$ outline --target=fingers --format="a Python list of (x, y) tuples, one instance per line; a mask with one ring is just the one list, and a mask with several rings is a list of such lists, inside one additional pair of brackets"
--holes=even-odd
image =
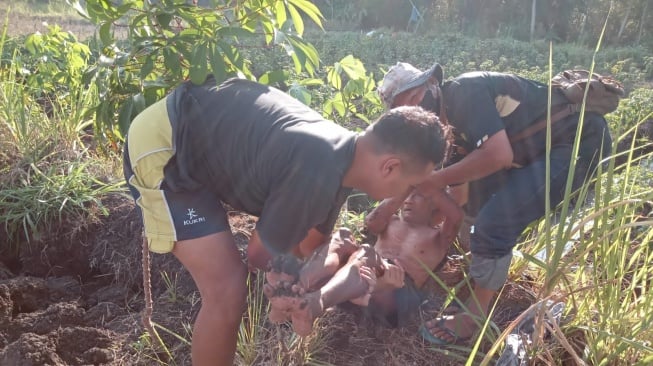
[[(384, 275), (386, 277), (386, 281), (393, 286), (399, 288), (404, 286), (405, 276), (405, 272), (403, 268), (399, 265), (389, 264), (387, 269)], [(400, 263), (395, 260), (395, 263)]]
[[(370, 288), (373, 288), (376, 284), (377, 278), (374, 270), (373, 270), (369, 267), (365, 266), (361, 266), (359, 269), (359, 275), (360, 273), (362, 279), (366, 281), (370, 286)], [(370, 291), (367, 292), (371, 292), (371, 289)]]

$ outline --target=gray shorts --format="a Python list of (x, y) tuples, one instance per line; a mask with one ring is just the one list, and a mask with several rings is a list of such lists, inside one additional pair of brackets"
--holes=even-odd
[(476, 285), (484, 289), (493, 290), (495, 291), (500, 289), (506, 281), (512, 257), (512, 251), (510, 254), (497, 258), (485, 258), (475, 254), (472, 254), (472, 262), (470, 268), (470, 275), (474, 280)]

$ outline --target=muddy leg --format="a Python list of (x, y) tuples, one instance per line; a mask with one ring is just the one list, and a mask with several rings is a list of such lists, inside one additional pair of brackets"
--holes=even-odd
[(332, 237), (329, 243), (323, 246), (309, 258), (300, 271), (299, 278), (299, 282), (304, 289), (308, 292), (316, 290), (338, 271), (338, 269), (346, 263), (351, 254), (359, 248), (353, 235), (347, 228), (340, 228)]
[[(361, 276), (361, 267), (367, 267), (378, 277), (382, 275), (384, 270), (382, 260), (370, 245), (364, 244), (355, 253), (351, 255), (347, 263), (340, 269), (336, 273), (320, 290), (322, 302), (325, 309), (343, 302), (356, 299), (367, 296), (371, 292), (369, 280)], [(360, 305), (366, 305), (366, 302)]]

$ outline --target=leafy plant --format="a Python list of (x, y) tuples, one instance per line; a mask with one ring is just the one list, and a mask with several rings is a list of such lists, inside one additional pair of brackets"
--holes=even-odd
[[(100, 101), (94, 109), (97, 130), (106, 131), (108, 139), (119, 139), (123, 137), (133, 117), (149, 105), (163, 97), (169, 90), (184, 80), (189, 79), (195, 83), (202, 83), (210, 72), (219, 82), (236, 75), (252, 79), (257, 79), (250, 69), (250, 63), (239, 48), (243, 39), (259, 39), (261, 47), (280, 46), (293, 61), (295, 72), (307, 71), (311, 75), (319, 65), (318, 55), (314, 48), (301, 38), (305, 28), (302, 13), (321, 27), (322, 16), (317, 7), (307, 0), (270, 0), (218, 1), (213, 9), (204, 8), (179, 0), (150, 1), (146, 0), (128, 0), (116, 5), (106, 0), (87, 0), (84, 5), (78, 1), (70, 2), (80, 14), (97, 26), (98, 62), (89, 71), (87, 76), (97, 85)], [(271, 74), (267, 74), (267, 81), (271, 82)], [(119, 38), (119, 34), (125, 34), (124, 39)]]

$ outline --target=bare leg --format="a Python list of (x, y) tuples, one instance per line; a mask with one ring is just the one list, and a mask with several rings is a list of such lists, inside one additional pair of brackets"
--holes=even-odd
[[(271, 299), (275, 306), (290, 313), (295, 332), (303, 336), (311, 333), (313, 321), (323, 314), (325, 309), (346, 301), (365, 297), (369, 300), (368, 296), (371, 284), (375, 279), (375, 272), (381, 275), (382, 266), (381, 259), (370, 245), (362, 245), (360, 249), (351, 255), (346, 265), (339, 269), (327, 283), (317, 291), (311, 292), (302, 297), (288, 297), (278, 296)], [(366, 278), (374, 276), (374, 279)]]
[(359, 247), (351, 231), (345, 228), (340, 228), (332, 237), (328, 245), (324, 245), (309, 258), (300, 271), (299, 280), (301, 286), (308, 292), (316, 290), (338, 271), (339, 268), (345, 264), (348, 259)]
[(246, 278), (247, 272), (245, 264), (241, 260), (239, 253), (230, 232), (223, 232), (196, 239), (177, 242), (172, 252), (189, 271), (195, 282), (200, 292), (202, 305), (194, 325), (191, 350), (192, 354), (192, 362), (194, 366), (215, 365), (232, 366), (236, 349), (237, 333), (246, 301)]

